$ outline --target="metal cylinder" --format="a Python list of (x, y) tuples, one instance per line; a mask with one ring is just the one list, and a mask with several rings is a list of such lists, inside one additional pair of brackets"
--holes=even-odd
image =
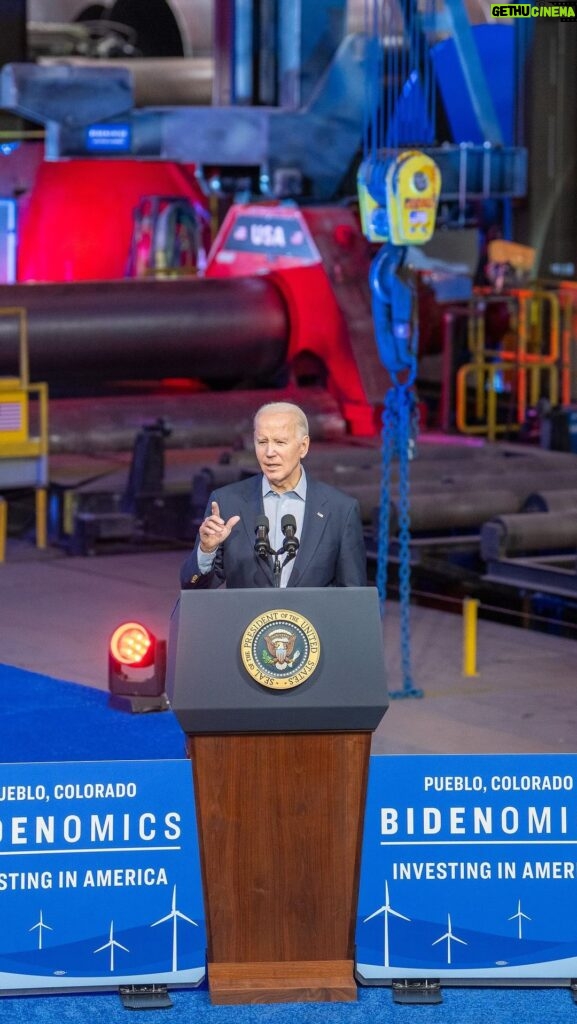
[[(472, 502), (485, 492), (498, 492), (502, 490), (515, 494), (517, 498), (516, 511), (521, 511), (526, 500), (535, 489), (536, 474), (527, 472), (519, 474), (512, 472), (508, 474), (504, 471), (484, 472), (476, 475), (458, 474), (451, 476), (440, 476), (436, 479), (420, 479), (416, 472), (411, 480), (411, 494), (444, 494), (448, 496), (467, 491)], [(538, 474), (548, 489), (557, 491), (574, 490), (574, 475), (555, 472)], [(393, 487), (397, 486), (397, 475), (392, 474)], [(511, 510), (502, 509), (495, 512), (503, 512)]]
[(503, 512), (516, 512), (519, 507), (519, 501), (514, 491), (504, 490), (464, 491), (447, 494), (436, 493), (412, 495), (410, 505), (410, 518), (412, 531), (419, 533), (452, 529), (479, 528), (488, 518)]
[(521, 510), (523, 512), (563, 512), (573, 510), (577, 510), (577, 489), (571, 490), (553, 490), (534, 492), (528, 496)]
[(486, 560), (538, 552), (563, 551), (574, 551), (577, 546), (577, 515), (574, 511), (563, 513), (537, 513), (500, 516), (484, 524), (481, 531), (481, 555)]
[[(254, 414), (261, 405), (273, 401), (291, 401), (301, 405), (308, 417), (311, 436), (320, 439), (326, 437), (328, 420), (335, 429), (340, 422), (343, 433), (345, 426), (334, 399), (325, 392), (294, 389), (280, 390), (263, 389), (254, 391), (202, 392), (182, 395), (177, 393), (141, 395), (109, 396), (86, 399), (70, 398), (53, 400), (49, 407), (50, 453), (60, 454), (73, 452), (91, 454), (131, 450), (135, 439), (142, 426), (161, 418), (171, 431), (165, 442), (167, 448), (198, 448), (219, 446), (229, 449), (251, 430)], [(259, 469), (256, 459), (246, 458), (246, 468), (255, 472)]]
[[(0, 286), (0, 308), (21, 307), (27, 309), (30, 380), (49, 381), (51, 394), (78, 394), (96, 382), (159, 379), (169, 377), (193, 377), (214, 385), (271, 385), (285, 362), (289, 330), (288, 314), (282, 296), (271, 280), (261, 277), (249, 279), (130, 280), (110, 282)], [(18, 354), (18, 317), (0, 315), (0, 375), (15, 373)]]

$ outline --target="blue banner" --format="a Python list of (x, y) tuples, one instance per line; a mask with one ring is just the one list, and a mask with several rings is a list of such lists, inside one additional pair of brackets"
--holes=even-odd
[(566, 979), (577, 975), (577, 792), (577, 755), (515, 755), (371, 757), (356, 933), (358, 979), (370, 983), (402, 978)]
[(206, 940), (190, 761), (172, 760), (0, 765), (0, 990), (116, 987), (120, 984), (198, 984), (204, 978)]

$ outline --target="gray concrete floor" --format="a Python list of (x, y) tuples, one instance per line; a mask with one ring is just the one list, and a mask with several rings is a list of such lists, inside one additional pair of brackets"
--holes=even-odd
[[(393, 700), (374, 740), (374, 752), (420, 754), (571, 752), (577, 751), (577, 644), (572, 640), (479, 619), (477, 633), (477, 676), (463, 676), (463, 621), (461, 616), (423, 608), (413, 608), (411, 618), (412, 673), (414, 685), (424, 690), (424, 697)], [(401, 687), (399, 640), (399, 608), (392, 604), (386, 613), (385, 642), (389, 689), (394, 692)]]
[[(477, 676), (463, 677), (463, 624), (461, 616), (414, 606), (411, 613), (412, 675), (414, 684), (425, 692), (422, 698), (394, 699), (374, 737), (375, 753), (491, 753), (574, 752), (577, 748), (577, 645), (575, 641), (479, 619), (477, 641)], [(118, 624), (126, 619), (139, 618), (159, 637), (167, 637), (170, 614), (178, 597), (178, 570), (185, 551), (70, 558), (57, 549), (39, 552), (28, 542), (9, 540), (6, 561), (0, 565), (0, 662), (52, 677), (107, 690), (107, 641)], [(394, 602), (388, 603), (384, 628), (385, 656), (389, 690), (401, 690), (399, 608)]]

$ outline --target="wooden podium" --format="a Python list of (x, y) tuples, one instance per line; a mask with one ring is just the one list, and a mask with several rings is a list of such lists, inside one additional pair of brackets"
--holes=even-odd
[(371, 588), (289, 589), (184, 591), (172, 618), (167, 687), (171, 706), (188, 738), (187, 749), (192, 760), (208, 941), (208, 978), (211, 1001), (220, 1004), (357, 999), (354, 975), (354, 934), (364, 807), (371, 736), (387, 707), (381, 624), (376, 591)]

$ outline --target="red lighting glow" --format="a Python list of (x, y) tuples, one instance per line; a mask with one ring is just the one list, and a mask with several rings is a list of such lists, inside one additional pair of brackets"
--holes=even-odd
[(113, 658), (121, 664), (142, 667), (152, 664), (154, 657), (154, 639), (151, 633), (142, 625), (136, 622), (126, 622), (117, 627), (110, 640), (110, 651)]
[(126, 275), (134, 228), (134, 211), (143, 196), (152, 195), (186, 198), (199, 205), (206, 204), (191, 166), (162, 161), (99, 158), (91, 160), (45, 161), (39, 166), (30, 199), (23, 210), (19, 225), (18, 278), (20, 282), (67, 282), (123, 279)]

